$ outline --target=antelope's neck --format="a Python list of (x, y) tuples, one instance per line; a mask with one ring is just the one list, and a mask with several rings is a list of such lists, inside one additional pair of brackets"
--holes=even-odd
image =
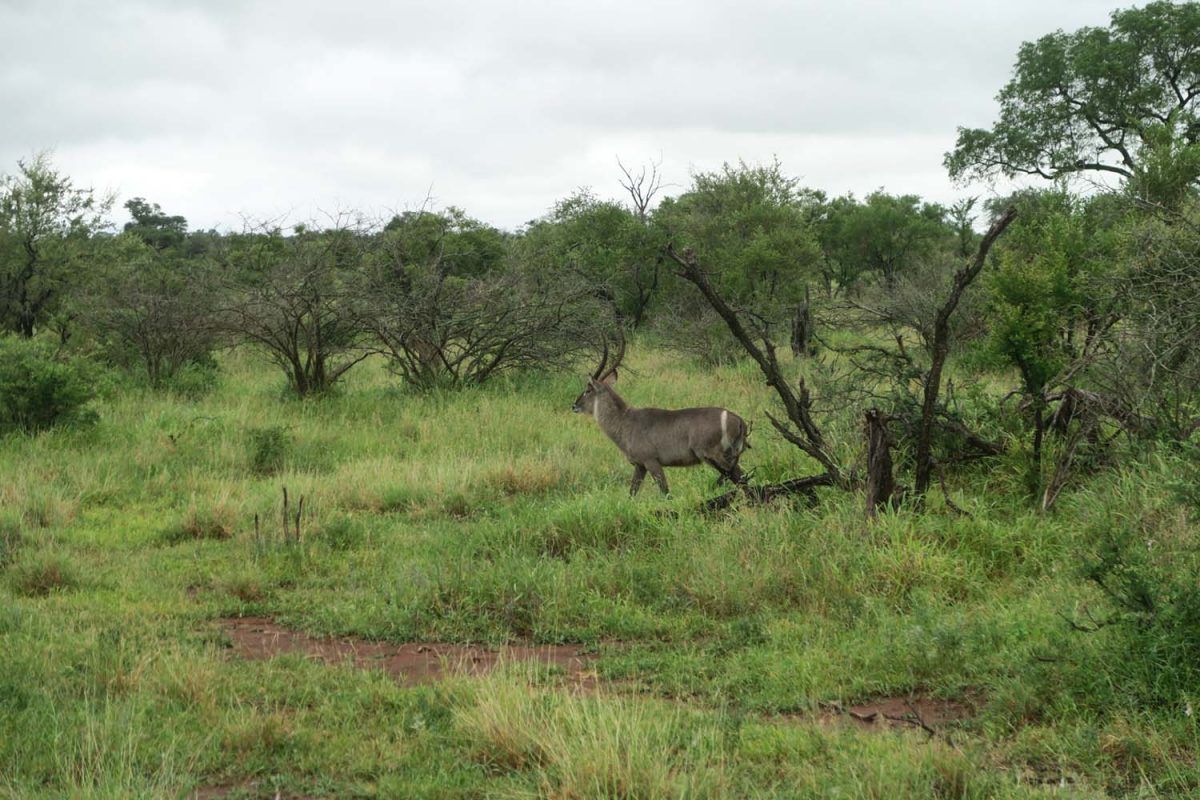
[(619, 447), (623, 447), (625, 438), (627, 404), (612, 390), (598, 395), (593, 406), (593, 415), (598, 425)]

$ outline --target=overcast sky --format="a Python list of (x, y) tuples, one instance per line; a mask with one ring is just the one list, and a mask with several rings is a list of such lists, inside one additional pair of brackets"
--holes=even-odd
[(589, 186), (602, 196), (617, 196), (618, 156), (629, 165), (660, 158), (666, 178), (679, 192), (691, 172), (719, 168), (723, 161), (780, 159), (787, 172), (831, 193), (912, 192), (945, 202), (969, 192), (950, 183), (940, 163), (959, 125), (986, 126), (995, 117), (994, 95), (1009, 77), (1018, 45), (1053, 30), (1105, 24), (1115, 3), (1086, 0), (1011, 0), (1004, 2), (817, 0), (505, 2), (225, 2), (72, 2), (0, 0), (0, 172), (13, 172), (18, 159), (51, 148), (58, 166), (81, 183), (116, 192), (120, 201), (142, 195), (199, 227), (240, 227), (241, 215), (308, 217), (316, 210), (352, 207), (377, 211), (418, 207), (429, 192), (437, 206), (459, 205), (475, 216), (510, 229), (536, 217), (578, 186)]

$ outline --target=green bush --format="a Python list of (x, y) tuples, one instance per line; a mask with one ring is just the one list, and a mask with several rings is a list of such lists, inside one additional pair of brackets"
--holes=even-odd
[(1174, 500), (1186, 509), (1192, 519), (1200, 519), (1200, 442), (1188, 441), (1181, 445), (1174, 479), (1168, 485)]
[(231, 538), (235, 533), (237, 517), (237, 510), (232, 506), (222, 501), (208, 506), (197, 506), (193, 504), (178, 522), (164, 530), (162, 537), (164, 541), (169, 544), (203, 540), (223, 540)]
[(80, 361), (57, 359), (49, 348), (39, 342), (4, 336), (0, 341), (0, 434), (13, 431), (36, 432), (58, 425), (88, 420), (86, 405), (96, 396), (93, 384)]
[(248, 461), (251, 471), (258, 475), (271, 475), (281, 470), (292, 450), (292, 438), (285, 427), (279, 426), (258, 427), (247, 430)]
[(1099, 589), (1107, 607), (1100, 618), (1086, 621), (1081, 627), (1112, 628), (1108, 641), (1115, 650), (1108, 659), (1114, 684), (1137, 705), (1149, 707), (1173, 707), (1185, 701), (1200, 683), (1200, 545), (1190, 527), (1182, 531), (1140, 525), (1136, 522), (1116, 521), (1110, 527), (1097, 531), (1094, 554), (1083, 563), (1083, 575)]

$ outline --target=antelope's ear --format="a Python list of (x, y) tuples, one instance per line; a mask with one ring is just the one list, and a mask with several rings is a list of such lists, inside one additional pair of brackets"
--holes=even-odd
[(618, 374), (616, 369), (614, 369), (606, 376), (602, 379), (602, 383), (607, 386), (611, 386), (617, 382), (618, 378)]

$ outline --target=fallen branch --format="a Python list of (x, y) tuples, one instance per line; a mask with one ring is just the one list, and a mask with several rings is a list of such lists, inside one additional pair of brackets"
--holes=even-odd
[(736, 488), (703, 503), (700, 509), (702, 513), (711, 513), (729, 508), (740, 498), (745, 497), (749, 502), (767, 504), (781, 497), (803, 494), (810, 505), (815, 505), (817, 501), (815, 489), (822, 486), (833, 486), (838, 483), (829, 473), (819, 475), (793, 479), (778, 483), (758, 486), (742, 484)]
[(971, 519), (972, 515), (954, 502), (949, 493), (947, 485), (944, 467), (940, 462), (935, 461), (934, 463), (937, 473), (939, 482), (943, 495), (945, 505), (949, 509), (956, 515), (965, 517)]

